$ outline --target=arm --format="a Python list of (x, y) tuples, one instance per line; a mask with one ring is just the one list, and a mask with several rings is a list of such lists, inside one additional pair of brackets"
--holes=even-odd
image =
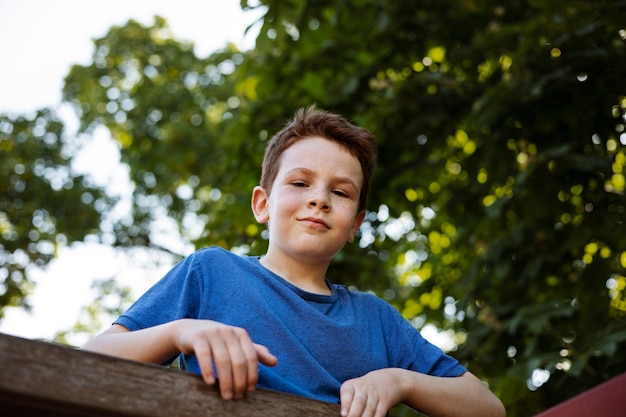
[(506, 413), (502, 403), (482, 382), (469, 372), (457, 377), (437, 377), (397, 368), (390, 368), (373, 371), (361, 377), (346, 381), (341, 388), (341, 416), (353, 417), (365, 415), (384, 417), (390, 409), (399, 404), (403, 403), (430, 416), (464, 416), (503, 417)]
[(180, 352), (197, 356), (204, 380), (209, 384), (213, 384), (216, 380), (213, 369), (214, 362), (219, 376), (221, 394), (224, 399), (239, 398), (247, 391), (254, 390), (258, 381), (258, 361), (271, 367), (277, 363), (276, 359), (266, 347), (253, 343), (244, 329), (206, 320), (183, 319), (132, 332), (120, 325), (114, 325), (83, 346), (85, 350), (102, 353), (143, 362), (162, 363)]

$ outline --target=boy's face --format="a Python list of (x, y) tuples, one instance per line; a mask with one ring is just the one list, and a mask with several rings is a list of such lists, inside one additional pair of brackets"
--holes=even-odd
[(344, 245), (347, 241), (352, 241), (364, 218), (365, 212), (358, 212), (359, 198), (363, 180), (363, 174), (359, 161), (338, 143), (318, 137), (300, 139), (289, 147), (281, 156), (279, 169), (270, 194), (260, 187), (254, 188), (252, 204), (254, 213), (258, 223), (268, 223), (270, 252), (274, 252), (305, 260), (329, 261)]

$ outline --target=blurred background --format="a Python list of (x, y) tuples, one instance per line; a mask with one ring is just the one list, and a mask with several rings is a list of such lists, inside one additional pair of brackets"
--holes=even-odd
[(530, 416), (626, 371), (626, 257), (625, 198), (626, 132), (626, 49), (625, 4), (615, 0), (589, 2), (481, 1), (251, 1), (108, 2), (103, 8), (88, 7), (77, 1), (0, 1), (0, 283), (0, 332), (79, 346), (102, 329), (177, 261), (200, 246), (219, 245), (242, 254), (263, 254), (267, 238), (249, 211), (250, 192), (258, 180), (265, 143), (299, 107), (315, 103), (373, 131), (379, 142), (379, 168), (374, 177), (367, 218), (355, 242), (345, 247), (328, 271), (331, 280), (378, 294), (394, 306), (430, 339), (471, 368), (504, 401), (510, 416)]
[[(35, 114), (40, 108), (51, 107), (62, 120), (68, 135), (76, 135), (78, 121), (71, 107), (62, 101), (63, 82), (72, 65), (89, 64), (94, 52), (93, 40), (103, 36), (114, 26), (124, 25), (131, 19), (146, 25), (153, 24), (156, 15), (166, 18), (173, 36), (183, 42), (193, 43), (194, 54), (205, 57), (231, 43), (244, 50), (254, 47), (254, 27), (246, 35), (246, 29), (263, 15), (260, 11), (243, 11), (237, 1), (213, 1), (185, 0), (181, 2), (139, 0), (135, 2), (114, 1), (102, 8), (77, 0), (63, 0), (53, 3), (43, 0), (29, 0), (22, 2), (0, 0), (0, 55), (4, 64), (0, 66), (0, 112), (14, 116)], [(0, 331), (30, 338), (54, 339), (57, 332), (71, 328), (85, 305), (98, 296), (90, 286), (99, 279), (115, 276), (116, 281), (126, 283), (136, 298), (167, 269), (152, 271), (153, 262), (137, 264), (137, 254), (131, 262), (127, 255), (95, 240), (59, 247), (44, 271), (39, 268), (30, 268), (29, 280), (35, 284), (28, 291), (27, 303), (3, 310)], [(72, 159), (72, 169), (87, 174), (96, 182), (118, 193), (130, 192), (130, 181), (120, 162), (119, 152), (105, 128), (90, 134), (89, 142)], [(85, 342), (88, 334), (69, 334), (68, 339), (78, 346)], [(185, 253), (192, 250), (188, 247), (180, 250)]]

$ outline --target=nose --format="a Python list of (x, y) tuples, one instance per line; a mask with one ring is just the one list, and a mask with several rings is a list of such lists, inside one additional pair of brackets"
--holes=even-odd
[(313, 190), (308, 200), (308, 206), (311, 208), (316, 208), (327, 211), (331, 208), (330, 198), (327, 191), (319, 190)]

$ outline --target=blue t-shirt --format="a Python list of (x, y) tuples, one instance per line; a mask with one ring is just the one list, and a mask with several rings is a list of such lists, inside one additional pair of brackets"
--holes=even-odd
[[(206, 319), (244, 328), (248, 331), (253, 342), (264, 345), (278, 358), (278, 364), (272, 368), (259, 364), (259, 387), (286, 392), (335, 403), (339, 402), (340, 385), (346, 380), (361, 376), (373, 370), (394, 367), (442, 377), (454, 377), (462, 374), (467, 370), (455, 360), (424, 339), (417, 330), (388, 303), (372, 294), (350, 290), (345, 286), (327, 283), (333, 292), (329, 295), (316, 294), (303, 291), (262, 266), (257, 257), (239, 256), (217, 246), (200, 250), (183, 259), (128, 309), (116, 322), (132, 331), (150, 327), (183, 318)], [(181, 358), (185, 368), (192, 372), (201, 373), (196, 358), (191, 355)]]

